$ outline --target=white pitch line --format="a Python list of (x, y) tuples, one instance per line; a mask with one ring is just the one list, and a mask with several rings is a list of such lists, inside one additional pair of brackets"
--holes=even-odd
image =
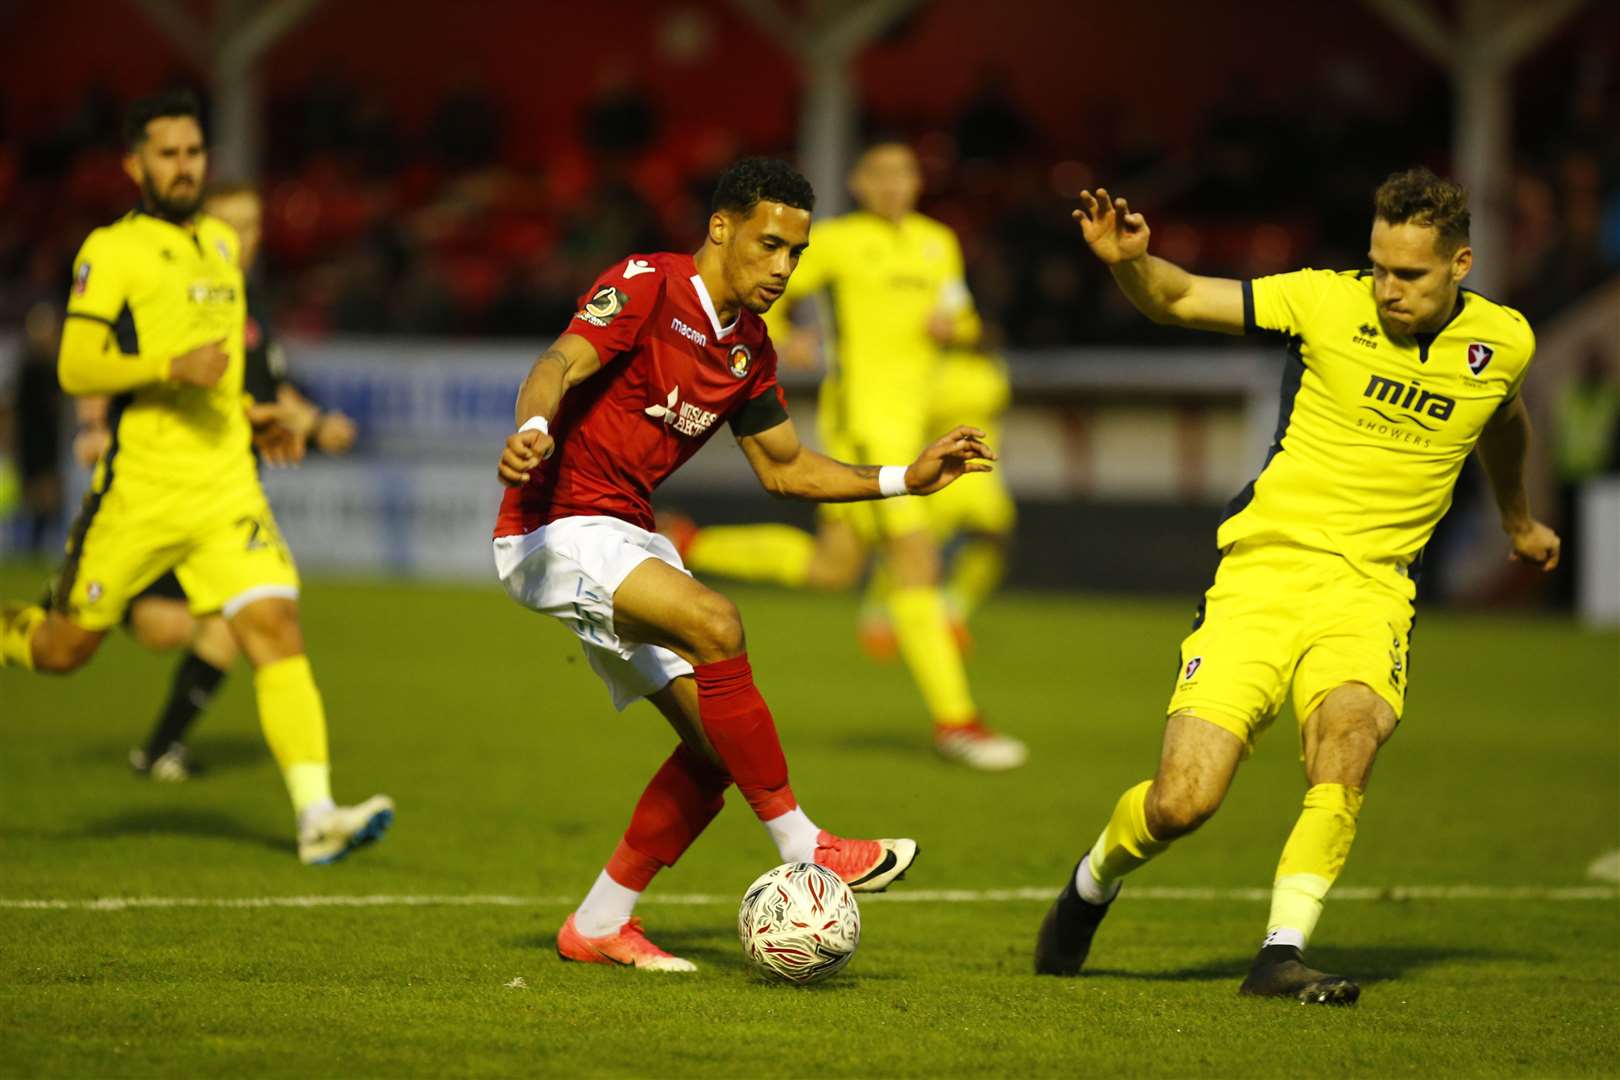
[[(115, 912), (142, 909), (204, 908), (209, 909), (250, 909), (352, 907), (508, 907), (567, 908), (577, 903), (577, 897), (486, 894), (456, 895), (381, 895), (318, 895), (254, 897), (117, 897), (86, 899), (44, 899), (0, 898), (0, 909)], [(1458, 885), (1347, 887), (1332, 891), (1332, 900), (1405, 902), (1422, 901), (1555, 902), (1608, 901), (1620, 900), (1620, 887), (1604, 885), (1564, 887)], [(1009, 888), (980, 890), (912, 890), (863, 896), (860, 902), (969, 904), (974, 903), (1049, 902), (1056, 892), (1049, 888)], [(1270, 889), (1258, 888), (1146, 887), (1127, 889), (1128, 897), (1138, 900), (1263, 902), (1270, 899)], [(651, 894), (642, 903), (670, 906), (715, 906), (735, 904), (741, 894)]]

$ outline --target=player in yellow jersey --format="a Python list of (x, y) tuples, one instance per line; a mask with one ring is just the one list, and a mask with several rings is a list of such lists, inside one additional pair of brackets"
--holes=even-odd
[[(784, 295), (772, 334), (783, 340), (787, 310), (795, 303), (820, 295), (826, 304), (828, 370), (820, 392), (819, 425), (825, 451), (848, 460), (910, 459), (928, 444), (945, 349), (976, 346), (981, 325), (965, 283), (960, 246), (950, 228), (914, 211), (923, 182), (916, 156), (905, 143), (881, 139), (861, 153), (849, 182), (860, 210), (813, 225), (810, 243)], [(678, 539), (687, 565), (696, 572), (807, 587), (847, 588), (858, 580), (871, 551), (882, 553), (888, 574), (887, 605), (901, 653), (934, 719), (934, 746), (946, 758), (989, 771), (1018, 767), (1028, 756), (1023, 743), (984, 724), (972, 695), (943, 589), (941, 551), (925, 499), (900, 498), (869, 506), (822, 506), (817, 537), (780, 525), (706, 528)], [(962, 500), (987, 499), (1000, 506), (1004, 488), (964, 494)]]
[[(87, 664), (134, 596), (162, 574), (174, 569), (197, 615), (220, 612), (252, 665), (263, 734), (284, 775), (297, 819), (298, 852), (304, 863), (327, 863), (380, 836), (393, 819), (393, 802), (381, 795), (352, 807), (338, 807), (331, 798), (324, 708), (304, 652), (297, 602), (299, 580), (258, 481), (250, 420), (243, 403), (244, 289), (234, 230), (198, 211), (207, 159), (196, 99), (187, 93), (170, 93), (135, 103), (126, 122), (126, 170), (142, 193), (142, 207), (90, 235), (76, 259), (59, 361), (62, 388), (75, 395), (111, 395), (109, 445), (99, 460), (47, 610), (37, 605), (0, 605), (0, 665), (64, 674)], [(253, 420), (270, 435), (283, 434), (275, 405), (254, 407)]]
[[(1008, 551), (1017, 519), (1016, 506), (1000, 470), (971, 485), (955, 485), (925, 502), (929, 527), (944, 557), (943, 589), (953, 634), (964, 651), (971, 647), (970, 617), (999, 586), (1005, 576)], [(986, 440), (997, 446), (1004, 414), (1011, 402), (1011, 386), (1003, 361), (978, 349), (950, 348), (943, 351), (930, 404), (930, 430), (938, 426), (940, 417), (965, 416), (963, 422), (986, 432)], [(863, 649), (873, 659), (890, 662), (899, 651), (887, 602), (893, 578), (881, 560), (870, 572), (857, 632)]]
[(1531, 426), (1520, 393), (1535, 337), (1520, 313), (1460, 287), (1472, 265), (1466, 193), (1424, 169), (1391, 175), (1375, 194), (1368, 271), (1303, 271), (1243, 281), (1195, 276), (1149, 253), (1145, 218), (1103, 191), (1083, 194), (1076, 215), (1087, 243), (1134, 305), (1154, 322), (1228, 333), (1279, 334), (1289, 346), (1277, 435), (1257, 479), (1235, 499), (1216, 536), (1223, 558), (1181, 653), (1157, 774), (1123, 794), (1096, 843), (1078, 864), (1040, 928), (1034, 961), (1041, 974), (1077, 975), (1122, 878), (1213, 816), (1255, 739), (1292, 694), (1309, 788), (1277, 868), (1267, 934), (1241, 991), (1311, 1003), (1352, 1004), (1361, 992), (1351, 979), (1310, 969), (1301, 958), (1329, 890), (1347, 857), (1375, 756), (1400, 721), (1405, 697), (1416, 572), (1424, 546), (1450, 504), (1457, 476), (1471, 450), (1481, 456), (1513, 555), (1549, 571), (1558, 564), (1559, 538), (1531, 515), (1523, 480)]

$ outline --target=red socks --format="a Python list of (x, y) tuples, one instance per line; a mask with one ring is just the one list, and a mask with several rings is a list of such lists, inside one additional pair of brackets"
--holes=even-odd
[(723, 807), (723, 793), (731, 780), (683, 743), (673, 752), (653, 777), (637, 804), (629, 826), (605, 870), (620, 886), (643, 892), (660, 868), (672, 866)]
[(761, 821), (770, 821), (798, 807), (789, 783), (787, 767), (771, 714), (754, 684), (746, 654), (732, 659), (695, 667), (701, 721), (710, 741), (730, 772), (730, 777), (683, 744), (679, 745), (651, 780), (637, 804), (628, 829), (605, 869), (614, 882), (636, 892), (644, 891), (661, 868), (672, 866), (722, 808), (724, 790), (734, 780)]
[(789, 784), (787, 765), (770, 711), (753, 681), (751, 668), (746, 653), (731, 659), (695, 666), (694, 673), (699, 696), (700, 719), (708, 738), (758, 818), (766, 822), (796, 808), (798, 804)]

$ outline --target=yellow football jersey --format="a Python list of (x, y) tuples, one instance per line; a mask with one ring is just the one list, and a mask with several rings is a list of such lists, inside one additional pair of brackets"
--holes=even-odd
[(257, 491), (257, 472), (251, 449), (251, 432), (243, 412), (245, 295), (235, 230), (218, 219), (200, 215), (191, 229), (135, 210), (118, 221), (92, 232), (77, 255), (66, 316), (105, 323), (110, 329), (103, 364), (120, 364), (129, 356), (173, 358), (210, 342), (223, 341), (230, 362), (218, 385), (207, 389), (164, 381), (147, 384), (114, 399), (108, 416), (114, 439), (97, 470), (93, 489), (104, 491), (115, 468), (119, 486), (202, 500), (225, 490)]
[(829, 373), (839, 376), (847, 392), (859, 394), (874, 383), (888, 389), (925, 383), (941, 358), (941, 346), (926, 332), (929, 319), (937, 310), (952, 313), (958, 319), (958, 339), (968, 344), (978, 337), (978, 320), (965, 284), (961, 249), (950, 227), (915, 212), (895, 223), (859, 210), (814, 225), (808, 246), (777, 308), (772, 332), (777, 332), (792, 302), (825, 293), (825, 348)]
[(1416, 559), (1450, 505), (1459, 471), (1493, 413), (1517, 394), (1534, 351), (1534, 335), (1519, 312), (1464, 289), (1449, 322), (1437, 333), (1407, 337), (1391, 335), (1378, 318), (1371, 272), (1303, 270), (1242, 283), (1246, 329), (1280, 332), (1289, 344), (1277, 434), (1260, 475), (1232, 503), (1217, 535), (1223, 550), (1238, 541), (1279, 539), (1340, 554), (1369, 571), (1393, 568), (1403, 571)]

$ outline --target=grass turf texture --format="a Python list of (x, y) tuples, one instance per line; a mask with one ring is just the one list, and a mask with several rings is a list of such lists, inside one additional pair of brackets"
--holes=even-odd
[[(568, 635), (488, 589), (315, 584), (303, 604), (310, 651), (329, 709), (338, 796), (351, 801), (381, 789), (399, 800), (399, 820), (383, 844), (330, 868), (299, 866), (281, 784), (257, 733), (249, 676), (239, 667), (192, 740), (207, 776), (175, 787), (133, 779), (123, 761), (161, 700), (174, 660), (149, 656), (118, 636), (88, 670), (64, 682), (0, 672), (0, 899), (506, 893), (541, 898), (534, 906), (0, 911), (0, 1075), (670, 1075), (1215, 1074), (1598, 1075), (1620, 1061), (1620, 909), (1614, 901), (1330, 901), (1311, 958), (1364, 981), (1354, 1011), (1239, 999), (1235, 988), (1264, 928), (1264, 901), (1131, 899), (1131, 886), (1265, 887), (1304, 791), (1290, 716), (1268, 733), (1215, 821), (1134, 878), (1097, 939), (1089, 977), (1066, 982), (1030, 975), (1030, 950), (1044, 901), (863, 903), (863, 947), (847, 971), (809, 990), (764, 983), (747, 971), (734, 935), (735, 896), (777, 857), (739, 797), (651, 894), (720, 893), (723, 904), (643, 906), (653, 939), (701, 965), (693, 977), (561, 964), (550, 943), (570, 903), (588, 887), (673, 738), (644, 704), (616, 717)], [(923, 713), (902, 671), (866, 663), (852, 644), (854, 599), (737, 590), (756, 674), (777, 716), (801, 798), (817, 823), (856, 835), (914, 835), (924, 852), (904, 889), (1035, 887), (1054, 892), (1123, 789), (1150, 773), (1187, 605), (1095, 598), (1004, 596), (979, 619), (972, 674), (989, 717), (1030, 741), (1032, 764), (1013, 774), (982, 776), (944, 765), (929, 754)], [(1343, 885), (1581, 885), (1590, 860), (1620, 845), (1615, 638), (1548, 619), (1422, 614), (1407, 719), (1379, 765)], [(0, 597), (35, 595), (41, 571), (0, 568)]]

